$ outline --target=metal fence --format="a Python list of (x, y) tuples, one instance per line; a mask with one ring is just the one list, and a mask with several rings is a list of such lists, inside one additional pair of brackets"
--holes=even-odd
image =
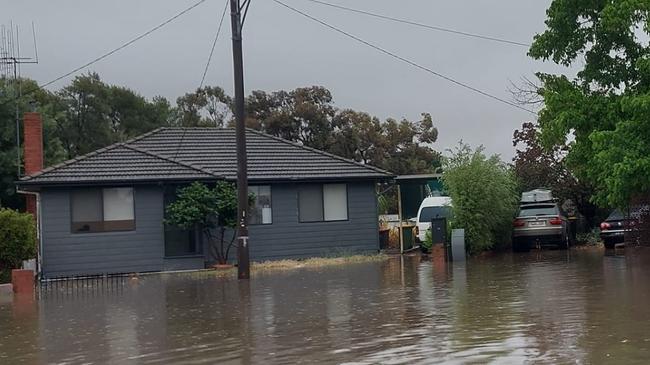
[(73, 297), (77, 298), (82, 297), (95, 297), (107, 294), (122, 294), (130, 279), (132, 279), (133, 274), (105, 274), (101, 275), (71, 276), (65, 276), (53, 278), (43, 278), (38, 281), (37, 286), (37, 294), (41, 297)]

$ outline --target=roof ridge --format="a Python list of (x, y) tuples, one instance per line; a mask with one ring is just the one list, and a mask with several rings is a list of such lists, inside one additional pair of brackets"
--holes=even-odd
[(72, 164), (86, 159), (107, 151), (112, 150), (125, 144), (123, 142), (118, 142), (85, 154), (66, 160), (62, 162), (43, 169), (33, 174), (23, 176), (18, 181), (28, 181), (32, 179), (55, 170), (68, 166)]
[(166, 161), (174, 163), (206, 174), (220, 178), (224, 178), (224, 175), (219, 175), (211, 171), (201, 167), (179, 160), (169, 157), (160, 155), (156, 153), (143, 148), (130, 145), (125, 143), (123, 146), (134, 151), (146, 154)]
[(246, 130), (265, 137), (271, 138), (278, 141), (313, 152), (336, 159), (346, 162), (378, 172), (391, 176), (396, 176), (390, 172), (371, 165), (363, 164), (357, 161), (350, 159), (345, 158), (331, 153), (314, 148), (310, 147), (279, 137), (275, 136), (256, 130), (250, 128), (246, 128)]
[(33, 174), (23, 176), (18, 181), (28, 181), (34, 178), (42, 175), (49, 172), (68, 166), (73, 163), (95, 156), (99, 154), (116, 148), (120, 146), (126, 145), (128, 143), (132, 143), (149, 136), (159, 132), (165, 129), (165, 127), (160, 127), (153, 130), (122, 142), (117, 142), (101, 148), (79, 156), (72, 158), (51, 166), (43, 169)]

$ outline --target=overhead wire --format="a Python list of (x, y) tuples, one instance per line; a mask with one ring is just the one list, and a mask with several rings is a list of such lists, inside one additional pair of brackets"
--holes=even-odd
[(214, 40), (212, 44), (211, 50), (205, 67), (200, 84), (199, 89), (203, 87), (208, 70), (213, 56), (214, 50), (220, 35), (222, 27), (226, 12), (228, 8), (229, 0), (226, 0), (224, 8), (221, 17), (216, 34)]
[(457, 30), (434, 25), (426, 24), (376, 13), (335, 4), (319, 0), (303, 0), (310, 2), (346, 11), (386, 20), (410, 25), (437, 31), (449, 33), (474, 38), (507, 44), (525, 47), (530, 47), (531, 44), (511, 40), (490, 36)]
[[(199, 1), (179, 12), (152, 28), (117, 47), (86, 63), (60, 76), (25, 92), (22, 97), (33, 94), (35, 92), (72, 75), (112, 55), (144, 38), (167, 25), (207, 1), (208, 0), (199, 0)], [(3, 102), (0, 106), (13, 101), (16, 99)]]
[[(228, 7), (230, 0), (226, 0), (225, 4), (219, 23), (211, 48), (208, 59), (206, 63), (199, 87), (197, 90), (197, 92), (203, 87), (210, 64), (213, 56), (214, 50), (219, 38), (221, 31), (223, 23)], [(177, 158), (185, 138), (188, 129), (186, 126), (183, 130), (182, 134), (173, 156), (173, 160), (176, 161)]]
[(289, 5), (279, 0), (271, 0), (274, 2), (298, 14), (322, 25), (334, 31), (387, 55), (426, 72), (459, 86), (499, 102), (524, 111), (535, 115), (538, 114), (531, 110), (509, 101), (457, 80), (453, 78), (442, 74), (388, 50), (341, 29), (330, 24)]

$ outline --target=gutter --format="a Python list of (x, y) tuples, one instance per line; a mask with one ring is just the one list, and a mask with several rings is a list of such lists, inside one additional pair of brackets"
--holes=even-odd
[(41, 276), (42, 262), (43, 253), (42, 236), (42, 228), (41, 221), (42, 223), (41, 205), (40, 192), (28, 191), (17, 189), (17, 193), (28, 195), (32, 195), (36, 197), (36, 209), (37, 243), (37, 249), (36, 266), (38, 278), (42, 277)]

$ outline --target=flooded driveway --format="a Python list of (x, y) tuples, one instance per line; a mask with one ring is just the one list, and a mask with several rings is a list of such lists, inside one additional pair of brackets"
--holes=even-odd
[(463, 265), (446, 266), (417, 258), (392, 259), (384, 262), (256, 275), (249, 284), (205, 274), (152, 275), (110, 283), (94, 283), (88, 288), (47, 290), (37, 301), (22, 298), (0, 303), (0, 364), (64, 363), (69, 364), (102, 363), (120, 364), (311, 363), (399, 364), (404, 363), (585, 363), (648, 363), (650, 356), (650, 257), (604, 255), (603, 251), (577, 252), (548, 251), (474, 259)]

